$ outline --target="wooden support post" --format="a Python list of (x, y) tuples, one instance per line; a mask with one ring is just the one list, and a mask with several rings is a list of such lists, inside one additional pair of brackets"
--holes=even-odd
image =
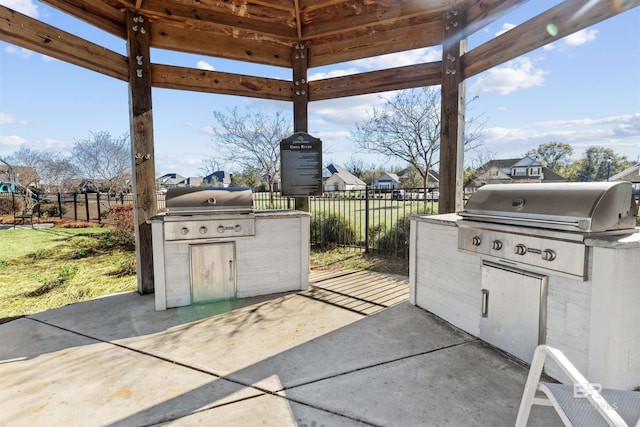
[(134, 196), (134, 207), (136, 246), (136, 264), (138, 284), (138, 292), (142, 294), (152, 293), (154, 289), (152, 241), (151, 226), (146, 221), (157, 213), (154, 154), (151, 84), (150, 40), (150, 26), (148, 18), (129, 9), (127, 16), (127, 41), (129, 76), (130, 121), (132, 146), (132, 161)]
[[(301, 41), (292, 48), (293, 82), (293, 99), (294, 121), (294, 132), (308, 132), (308, 101), (309, 97), (308, 90), (307, 72), (308, 68), (308, 49)], [(309, 197), (295, 197), (295, 209), (300, 211), (309, 212)]]
[(466, 48), (466, 39), (462, 39), (463, 35), (462, 30), (466, 23), (463, 9), (453, 9), (445, 13), (445, 39), (443, 48), (441, 98), (441, 126), (439, 200), (439, 213), (449, 213), (459, 211), (463, 206), (463, 178), (465, 110), (465, 82), (462, 78), (460, 58)]

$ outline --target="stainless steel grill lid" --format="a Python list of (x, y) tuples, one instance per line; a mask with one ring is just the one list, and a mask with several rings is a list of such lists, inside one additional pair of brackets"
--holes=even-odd
[(180, 187), (168, 189), (166, 195), (166, 206), (168, 214), (177, 213), (181, 214), (190, 213), (241, 212), (251, 212), (253, 209), (253, 193), (251, 188), (245, 187)]
[(597, 232), (636, 228), (637, 206), (633, 200), (631, 182), (591, 182), (586, 183), (511, 184), (495, 184), (485, 185), (472, 195), (459, 215), (465, 219), (572, 231)]

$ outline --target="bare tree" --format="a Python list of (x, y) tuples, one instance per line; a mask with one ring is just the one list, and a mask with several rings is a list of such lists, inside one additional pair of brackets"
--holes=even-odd
[(42, 160), (41, 179), (44, 188), (46, 192), (58, 192), (62, 191), (63, 183), (76, 175), (76, 169), (71, 160), (56, 153), (51, 153)]
[(125, 134), (119, 138), (112, 137), (110, 133), (105, 131), (91, 132), (89, 139), (77, 141), (72, 151), (73, 156), (72, 160), (79, 172), (80, 177), (93, 180), (95, 184), (100, 179), (100, 185), (105, 191), (112, 192), (124, 191), (127, 180), (131, 173), (131, 158), (129, 140), (129, 136)]
[(43, 161), (46, 157), (42, 152), (28, 148), (23, 146), (6, 159), (13, 165), (25, 167), (17, 177), (18, 183), (25, 187), (29, 187), (32, 183), (38, 186), (40, 179), (39, 173), (42, 173)]
[[(440, 136), (441, 122), (440, 91), (432, 87), (408, 90), (398, 92), (394, 97), (386, 100), (382, 107), (373, 109), (369, 114), (369, 118), (365, 123), (356, 123), (356, 129), (351, 132), (351, 138), (360, 148), (372, 153), (382, 154), (389, 158), (397, 158), (407, 163), (415, 169), (422, 179), (425, 192), (428, 185), (429, 171), (439, 163)], [(480, 136), (483, 122), (479, 116), (467, 119), (465, 129), (465, 150), (478, 147), (480, 143)]]
[(221, 170), (221, 163), (213, 156), (211, 156), (206, 159), (202, 161), (203, 166), (199, 169), (203, 172), (204, 176), (212, 175), (211, 174), (213, 173)]
[(291, 117), (279, 111), (272, 115), (267, 115), (259, 110), (247, 109), (243, 114), (235, 107), (225, 112), (214, 111), (214, 117), (217, 123), (212, 127), (216, 140), (218, 152), (226, 160), (237, 165), (243, 170), (257, 170), (266, 177), (271, 192), (273, 192), (274, 184), (280, 165), (280, 141), (292, 134)]

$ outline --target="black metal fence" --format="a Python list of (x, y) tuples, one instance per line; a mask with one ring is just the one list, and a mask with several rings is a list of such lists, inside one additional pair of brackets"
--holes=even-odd
[[(346, 247), (398, 257), (408, 257), (409, 237), (409, 216), (413, 214), (428, 214), (437, 212), (437, 193), (425, 193), (420, 189), (409, 189), (389, 191), (369, 190), (330, 191), (319, 197), (311, 197), (309, 201), (309, 210), (311, 214), (311, 244), (322, 248)], [(55, 193), (40, 195), (43, 216), (65, 218), (70, 220), (106, 223), (110, 223), (109, 212), (113, 206), (133, 204), (133, 194), (110, 195), (99, 193)], [(278, 193), (259, 192), (254, 194), (254, 208), (258, 210), (295, 209), (295, 198), (282, 196)], [(165, 209), (165, 193), (157, 192), (158, 211)], [(16, 211), (24, 208), (25, 201), (17, 201)]]
[[(410, 224), (409, 217), (413, 214), (429, 214), (437, 212), (437, 193), (424, 193), (422, 189), (409, 189), (386, 191), (368, 189), (364, 190), (330, 191), (319, 197), (311, 197), (309, 201), (309, 210), (311, 214), (311, 244), (320, 247), (347, 247), (359, 249), (365, 252), (372, 252), (399, 257), (408, 257)], [(254, 206), (257, 210), (270, 209), (294, 209), (294, 198), (281, 196), (277, 193), (255, 193), (254, 198)]]

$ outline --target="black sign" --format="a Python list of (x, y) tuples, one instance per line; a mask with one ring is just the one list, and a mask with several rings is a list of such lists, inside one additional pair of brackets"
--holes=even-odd
[(280, 146), (282, 195), (289, 196), (314, 196), (322, 194), (322, 143), (320, 139), (315, 138), (304, 132), (298, 132), (285, 139), (281, 140)]

